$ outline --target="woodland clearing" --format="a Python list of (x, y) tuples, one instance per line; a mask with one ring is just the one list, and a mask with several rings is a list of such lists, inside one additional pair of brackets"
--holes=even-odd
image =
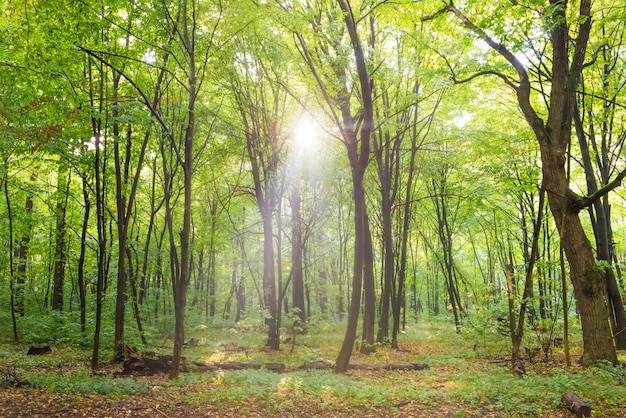
[[(278, 362), (286, 365), (286, 372), (278, 373), (264, 369), (203, 371), (191, 364), (178, 379), (168, 380), (165, 374), (122, 376), (120, 364), (108, 363), (102, 365), (98, 373), (89, 371), (89, 350), (70, 345), (52, 345), (52, 353), (37, 356), (27, 355), (28, 346), (6, 342), (0, 344), (0, 365), (3, 387), (0, 391), (0, 417), (217, 417), (240, 416), (396, 417), (403, 416), (428, 417), (575, 417), (559, 402), (563, 392), (574, 392), (590, 405), (594, 417), (626, 417), (626, 369), (602, 364), (592, 368), (565, 367), (561, 349), (553, 348), (545, 359), (542, 354), (525, 359), (526, 374), (518, 377), (509, 371), (507, 340), (498, 335), (478, 335), (468, 330), (457, 335), (446, 322), (415, 325), (405, 333), (399, 351), (380, 345), (374, 354), (364, 355), (355, 352), (351, 364), (428, 363), (429, 369), (416, 371), (352, 370), (343, 375), (327, 370), (300, 370), (303, 362), (332, 359), (341, 341), (341, 327), (325, 325), (326, 329), (312, 329), (305, 335), (298, 335), (295, 345), (285, 344), (279, 352), (263, 348), (263, 330), (251, 326), (205, 328), (191, 332), (199, 344), (185, 349), (185, 358), (198, 364), (231, 361)], [(581, 354), (575, 340), (572, 350), (574, 360)], [(168, 349), (166, 342), (158, 349), (165, 353)]]

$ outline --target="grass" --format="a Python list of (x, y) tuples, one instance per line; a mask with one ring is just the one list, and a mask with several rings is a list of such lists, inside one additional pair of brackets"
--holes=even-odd
[[(428, 324), (417, 324), (401, 337), (401, 351), (379, 346), (376, 354), (366, 355), (354, 352), (352, 363), (429, 363), (430, 369), (420, 371), (352, 371), (345, 375), (338, 375), (328, 370), (294, 371), (306, 361), (318, 360), (333, 361), (343, 338), (343, 327), (337, 324), (319, 329), (312, 329), (307, 335), (298, 335), (293, 354), (286, 345), (279, 353), (263, 349), (264, 338), (263, 329), (250, 326), (193, 329), (188, 336), (200, 341), (199, 346), (185, 350), (187, 359), (205, 362), (213, 362), (234, 360), (284, 363), (291, 372), (278, 374), (265, 370), (220, 371), (208, 373), (186, 372), (176, 381), (168, 381), (165, 376), (128, 378), (94, 375), (89, 370), (89, 351), (73, 346), (53, 346), (54, 355), (26, 356), (27, 347), (8, 344), (0, 345), (0, 369), (12, 367), (32, 385), (54, 393), (99, 394), (111, 399), (121, 399), (138, 394), (155, 394), (160, 389), (166, 392), (184, 394), (185, 403), (199, 407), (209, 403), (219, 410), (232, 410), (244, 415), (267, 414), (317, 414), (336, 413), (351, 414), (373, 412), (390, 415), (406, 413), (405, 404), (419, 405), (419, 410), (447, 411), (450, 416), (547, 416), (560, 411), (560, 398), (563, 393), (571, 391), (591, 405), (595, 416), (626, 416), (626, 370), (602, 363), (594, 368), (565, 367), (557, 351), (549, 362), (527, 363), (527, 374), (520, 377), (510, 372), (505, 361), (508, 356), (507, 338), (497, 335), (475, 335), (468, 331), (458, 334), (444, 321)], [(117, 366), (109, 365), (107, 370), (112, 371)]]

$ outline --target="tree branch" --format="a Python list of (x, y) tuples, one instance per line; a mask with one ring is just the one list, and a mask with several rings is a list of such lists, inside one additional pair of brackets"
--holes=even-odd
[(433, 20), (439, 16), (443, 14), (452, 10), (451, 7), (453, 7), (452, 2), (449, 3), (451, 4), (448, 4), (443, 8), (435, 12), (434, 14), (430, 15), (421, 16), (420, 20), (423, 22)]
[(494, 75), (498, 77), (504, 81), (504, 83), (515, 90), (517, 89), (516, 83), (504, 74), (494, 70), (484, 70), (473, 74), (466, 78), (461, 80), (457, 79), (454, 73), (452, 73), (452, 79), (455, 84), (461, 84), (469, 82), (478, 77), (483, 76), (490, 75)]
[[(157, 107), (157, 103), (153, 103), (141, 87), (129, 76), (121, 69), (118, 68), (113, 64), (95, 52), (79, 45), (78, 49), (86, 53), (123, 76), (133, 87), (140, 95), (144, 104), (161, 127), (166, 136), (171, 140), (172, 144), (174, 143), (174, 136), (172, 133), (170, 128), (163, 118)], [(178, 147), (173, 147), (176, 153), (179, 163), (183, 161)]]
[(595, 192), (588, 196), (577, 198), (573, 203), (573, 210), (579, 211), (585, 208), (590, 206), (607, 194), (621, 185), (624, 178), (626, 178), (626, 169), (624, 169), (610, 182)]

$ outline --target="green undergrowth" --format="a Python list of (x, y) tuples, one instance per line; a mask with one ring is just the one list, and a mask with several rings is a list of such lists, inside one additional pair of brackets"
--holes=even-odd
[[(270, 413), (317, 414), (321, 411), (350, 413), (370, 410), (378, 413), (401, 414), (403, 405), (418, 404), (425, 410), (442, 402), (451, 405), (455, 416), (477, 416), (484, 415), (517, 417), (550, 415), (561, 410), (560, 399), (564, 392), (574, 392), (592, 407), (595, 416), (626, 416), (626, 370), (605, 363), (591, 368), (572, 367), (566, 368), (558, 350), (552, 353), (548, 362), (526, 362), (526, 375), (518, 376), (511, 373), (507, 365), (508, 351), (506, 339), (500, 336), (478, 337), (469, 332), (455, 333), (448, 323), (417, 324), (400, 337), (400, 351), (380, 345), (374, 354), (364, 355), (355, 351), (351, 360), (355, 363), (381, 364), (388, 363), (427, 363), (431, 368), (419, 371), (355, 370), (341, 376), (329, 370), (298, 370), (304, 362), (318, 360), (333, 362), (343, 337), (342, 324), (325, 325), (323, 329), (311, 328), (307, 334), (297, 336), (295, 345), (285, 344), (278, 353), (265, 348), (263, 328), (251, 326), (196, 327), (187, 334), (199, 344), (185, 349), (184, 355), (189, 360), (206, 363), (229, 361), (246, 361), (284, 363), (289, 372), (278, 374), (264, 369), (232, 371), (221, 370), (212, 372), (187, 371), (177, 380), (169, 381), (166, 376), (148, 377), (113, 377), (117, 366), (104, 364), (105, 375), (92, 374), (89, 368), (89, 351), (79, 346), (53, 345), (53, 354), (38, 356), (26, 356), (27, 345), (0, 344), (0, 370), (10, 370), (33, 387), (61, 393), (100, 394), (115, 399), (162, 390), (169, 393), (185, 393), (183, 401), (199, 405), (207, 403), (246, 414)], [(160, 346), (155, 349), (163, 354), (171, 354), (169, 346)], [(622, 353), (619, 361), (626, 361)], [(151, 346), (145, 351), (156, 351)], [(316, 411), (306, 409), (307, 404)]]

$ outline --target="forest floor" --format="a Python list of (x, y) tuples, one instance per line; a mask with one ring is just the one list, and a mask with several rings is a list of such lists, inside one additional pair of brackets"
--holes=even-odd
[[(0, 343), (0, 417), (190, 417), (495, 417), (575, 417), (559, 403), (562, 393), (573, 392), (590, 405), (594, 417), (626, 417), (626, 370), (608, 365), (590, 368), (575, 366), (565, 367), (562, 350), (554, 348), (547, 358), (526, 358), (526, 375), (516, 376), (509, 369), (506, 337), (497, 335), (476, 337), (470, 334), (458, 335), (445, 324), (425, 325), (402, 336), (399, 351), (380, 346), (375, 354), (365, 355), (355, 352), (351, 364), (426, 363), (431, 366), (425, 370), (396, 371), (388, 370), (350, 370), (346, 375), (338, 375), (329, 370), (303, 370), (298, 366), (306, 361), (321, 360), (332, 361), (341, 341), (341, 327), (314, 331), (298, 337), (293, 347), (286, 345), (277, 353), (263, 348), (263, 330), (252, 327), (212, 329), (202, 327), (192, 332), (199, 344), (184, 351), (187, 359), (206, 364), (233, 361), (277, 362), (285, 364), (287, 369), (283, 374), (263, 369), (204, 371), (191, 367), (175, 380), (168, 380), (165, 374), (149, 376), (121, 376), (121, 365), (104, 363), (97, 375), (89, 371), (89, 351), (70, 345), (52, 345), (52, 353), (38, 356), (27, 356), (28, 345)], [(575, 344), (572, 349), (574, 362), (580, 354)], [(159, 349), (166, 355), (168, 348), (164, 343)], [(626, 353), (620, 352), (620, 360), (624, 362)]]

